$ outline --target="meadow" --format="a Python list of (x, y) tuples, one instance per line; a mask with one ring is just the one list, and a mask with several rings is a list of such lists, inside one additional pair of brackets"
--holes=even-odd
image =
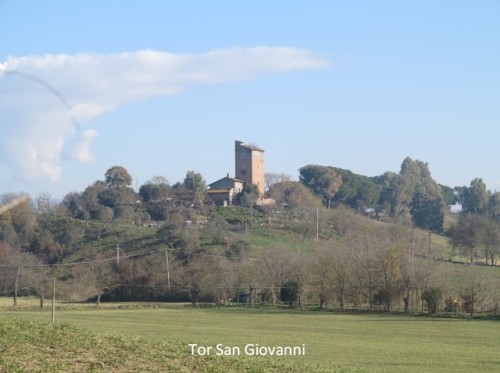
[[(198, 370), (203, 371), (236, 371), (245, 369), (232, 367), (240, 364), (249, 367), (249, 371), (273, 371), (273, 364), (285, 364), (276, 370), (299, 371), (305, 367), (312, 371), (329, 370), (335, 371), (382, 372), (495, 372), (500, 371), (500, 325), (498, 321), (448, 318), (406, 316), (391, 314), (346, 314), (263, 308), (229, 307), (225, 308), (191, 308), (186, 305), (136, 304), (105, 304), (99, 308), (90, 305), (58, 304), (56, 312), (56, 324), (76, 326), (88, 331), (127, 338), (139, 338), (150, 343), (174, 343), (177, 347), (176, 353), (189, 359), (190, 364), (203, 361), (213, 361), (213, 370)], [(15, 310), (0, 302), (0, 323), (10, 320), (37, 320), (46, 324), (51, 320), (50, 306), (44, 310), (37, 310), (26, 304)], [(247, 343), (263, 346), (305, 346), (305, 356), (266, 357), (245, 356), (244, 347)], [(225, 357), (215, 357), (217, 344), (229, 347), (240, 347), (241, 356)], [(212, 356), (191, 356), (190, 344), (212, 348)], [(57, 347), (51, 352), (57, 357)]]

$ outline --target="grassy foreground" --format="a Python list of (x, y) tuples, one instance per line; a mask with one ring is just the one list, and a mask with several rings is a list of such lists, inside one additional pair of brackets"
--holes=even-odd
[(324, 368), (304, 362), (295, 362), (266, 358), (235, 358), (208, 356), (192, 356), (186, 352), (185, 346), (178, 342), (163, 342), (128, 336), (97, 333), (66, 324), (51, 324), (38, 321), (30, 321), (13, 318), (0, 318), (0, 372), (167, 372), (304, 372), (308, 371), (327, 372), (360, 372), (364, 370), (350, 370), (339, 368)]
[[(500, 325), (499, 321), (432, 318), (377, 314), (352, 315), (268, 309), (229, 308), (223, 309), (195, 309), (184, 307), (140, 307), (136, 305), (119, 305), (123, 308), (62, 308), (57, 310), (56, 317), (59, 324), (54, 327), (47, 323), (50, 319), (50, 311), (4, 309), (0, 311), (0, 363), (6, 371), (105, 371), (126, 372), (130, 371), (277, 372), (333, 371), (338, 372), (500, 372)], [(242, 347), (250, 342), (265, 346), (289, 346), (306, 345), (306, 356), (265, 357), (245, 356), (221, 357), (213, 356), (191, 356), (189, 343), (214, 347), (219, 344)], [(25, 368), (26, 351), (36, 351), (37, 357), (29, 360), (40, 365)]]

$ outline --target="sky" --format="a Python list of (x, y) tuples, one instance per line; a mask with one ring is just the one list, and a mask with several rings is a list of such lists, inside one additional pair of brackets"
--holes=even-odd
[(299, 168), (309, 164), (339, 167), (374, 177), (388, 171), (399, 172), (402, 161), (408, 156), (428, 163), (434, 180), (449, 187), (468, 185), (473, 178), (482, 178), (490, 191), (500, 191), (500, 2), (495, 0), (323, 1), (193, 1), (70, 1), (0, 0), (0, 192), (50, 193), (55, 199), (104, 179), (105, 171), (116, 164), (125, 167), (133, 177), (135, 188), (157, 175), (165, 176), (172, 184), (182, 180), (189, 170), (200, 172), (208, 184), (234, 172), (234, 140), (241, 140), (265, 149), (265, 172), (284, 173), (298, 180)]

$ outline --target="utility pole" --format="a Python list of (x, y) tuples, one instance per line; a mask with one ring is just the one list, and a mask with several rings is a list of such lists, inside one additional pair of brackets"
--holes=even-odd
[(428, 248), (428, 257), (430, 261), (431, 255), (431, 231), (429, 231), (429, 235)]
[(55, 322), (55, 306), (56, 294), (55, 290), (56, 286), (56, 279), (54, 275), (53, 277), (53, 286), (52, 303), (52, 324), (56, 323)]
[(168, 287), (170, 290), (171, 286), (170, 277), (169, 266), (168, 249), (167, 247), (165, 250), (166, 263), (167, 269), (167, 279)]
[(16, 269), (16, 273), (14, 287), (14, 306), (17, 306), (18, 291), (19, 285), (20, 269), (20, 265), (18, 265)]
[(120, 260), (120, 249), (119, 244), (117, 244), (116, 251), (116, 262), (117, 266), (119, 266)]
[(318, 242), (319, 240), (319, 208), (317, 208), (316, 221), (316, 234), (315, 241)]

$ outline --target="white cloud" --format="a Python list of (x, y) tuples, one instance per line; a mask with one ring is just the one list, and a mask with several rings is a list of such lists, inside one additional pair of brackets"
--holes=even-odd
[(82, 133), (77, 139), (72, 147), (71, 159), (73, 159), (82, 162), (90, 162), (95, 160), (90, 148), (93, 139), (98, 136), (96, 130), (87, 130)]
[(325, 67), (327, 62), (309, 51), (292, 48), (258, 47), (254, 48), (236, 48), (215, 50), (202, 54), (176, 54), (150, 50), (112, 54), (108, 55), (85, 53), (73, 55), (54, 55), (11, 57), (0, 63), (0, 159), (10, 166), (15, 177), (25, 181), (49, 180), (54, 182), (58, 180), (62, 171), (61, 160), (63, 153), (75, 161), (88, 162), (94, 159), (90, 149), (92, 141), (98, 134), (93, 130), (83, 131), (77, 123), (82, 123), (125, 104), (154, 96), (176, 95), (195, 84), (216, 84), (254, 79), (262, 75)]

